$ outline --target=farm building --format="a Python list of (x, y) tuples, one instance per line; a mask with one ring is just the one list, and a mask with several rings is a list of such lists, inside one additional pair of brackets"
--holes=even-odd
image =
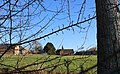
[(74, 55), (74, 50), (72, 49), (64, 49), (62, 45), (62, 49), (58, 49), (56, 52), (57, 55), (65, 56)]
[(14, 51), (14, 55), (21, 55), (19, 54), (23, 55), (27, 55), (28, 54), (28, 50), (27, 50), (21, 46), (15, 46)]
[(0, 44), (0, 54), (2, 54), (8, 49), (9, 49), (6, 54), (14, 54), (14, 50), (15, 46), (11, 46), (10, 48), (10, 44)]
[(28, 50), (27, 50), (21, 46), (11, 46), (10, 48), (10, 44), (0, 44), (0, 54), (2, 54), (8, 49), (9, 49), (6, 54), (13, 55), (17, 55), (21, 54), (24, 55), (28, 54)]
[(80, 52), (76, 52), (75, 55), (97, 55), (97, 51), (78, 51)]
[(95, 47), (93, 48), (88, 49), (90, 50), (76, 52), (75, 55), (97, 55), (97, 49)]

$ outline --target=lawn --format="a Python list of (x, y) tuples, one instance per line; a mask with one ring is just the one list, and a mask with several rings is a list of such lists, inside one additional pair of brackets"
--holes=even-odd
[[(92, 66), (96, 65), (97, 61), (97, 57), (95, 56), (64, 56), (52, 55), (48, 55), (32, 54), (34, 55), (20, 56), (14, 56), (6, 55), (3, 57), (2, 58), (0, 61), (0, 68), (7, 68), (12, 71), (13, 70), (19, 70), (23, 71), (30, 70), (43, 70), (56, 72), (63, 73), (69, 72), (71, 73), (75, 73), (75, 74), (80, 72), (82, 70), (86, 70), (86, 69), (91, 67)], [(96, 68), (92, 69), (88, 72), (91, 73), (92, 73), (96, 71)]]

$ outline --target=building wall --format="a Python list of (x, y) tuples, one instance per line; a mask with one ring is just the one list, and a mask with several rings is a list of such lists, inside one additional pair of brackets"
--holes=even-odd
[(61, 50), (60, 53), (60, 55), (65, 56), (69, 55), (73, 55), (75, 54), (71, 51)]

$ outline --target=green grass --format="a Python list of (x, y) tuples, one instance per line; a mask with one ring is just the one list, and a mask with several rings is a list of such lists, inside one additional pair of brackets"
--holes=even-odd
[[(56, 68), (52, 71), (63, 73), (67, 71), (67, 67), (66, 64), (67, 66), (66, 62), (70, 62), (69, 65), (69, 69), (72, 74), (72, 72), (76, 72), (76, 73), (81, 71), (81, 64), (83, 68), (83, 70), (84, 70), (96, 64), (97, 62), (97, 57), (95, 56), (63, 56), (61, 57), (57, 55), (42, 55), (38, 54), (36, 55), (20, 56), (14, 56), (4, 55), (6, 56), (2, 57), (2, 61), (1, 59), (0, 61), (1, 64), (5, 64), (7, 66), (0, 65), (0, 68), (9, 68), (10, 70), (14, 70), (14, 68), (12, 67), (19, 68), (25, 66), (29, 64), (38, 63), (38, 64), (27, 67), (24, 69), (22, 70), (34, 70), (43, 69), (48, 71), (53, 69), (53, 67)], [(91, 73), (97, 70), (96, 69), (96, 68), (93, 69), (89, 71)], [(50, 60), (54, 58), (57, 58), (53, 60)]]

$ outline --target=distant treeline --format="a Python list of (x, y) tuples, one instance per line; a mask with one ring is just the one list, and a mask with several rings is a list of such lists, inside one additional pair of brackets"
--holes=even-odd
[(75, 55), (97, 55), (97, 51), (78, 51), (80, 52), (76, 52)]

